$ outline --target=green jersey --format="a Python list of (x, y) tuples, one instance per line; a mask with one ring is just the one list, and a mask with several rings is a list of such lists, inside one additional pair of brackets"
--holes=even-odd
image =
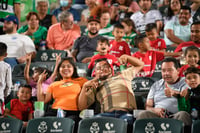
[[(14, 4), (16, 3), (20, 3), (20, 0), (0, 0), (0, 18), (4, 18), (8, 15), (14, 15), (15, 14), (14, 11)], [(0, 27), (4, 26), (3, 25), (3, 23), (0, 23)]]

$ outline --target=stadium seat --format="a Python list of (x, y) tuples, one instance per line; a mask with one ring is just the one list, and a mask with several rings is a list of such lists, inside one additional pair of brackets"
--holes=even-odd
[(199, 133), (200, 131), (200, 120), (195, 120), (192, 125), (192, 133)]
[(21, 120), (12, 118), (0, 118), (0, 133), (21, 133), (22, 131), (23, 122)]
[(78, 133), (105, 133), (103, 132), (108, 133), (126, 133), (127, 131), (127, 122), (121, 119), (109, 117), (91, 117), (93, 118), (89, 118), (83, 119), (79, 122)]
[(131, 49), (131, 54), (133, 54), (138, 51), (138, 48), (134, 48), (136, 47), (132, 48)]
[[(24, 72), (25, 64), (19, 64), (15, 66), (12, 72), (12, 76), (15, 77), (24, 77)], [(32, 64), (31, 62), (30, 69), (30, 75), (34, 72), (31, 70), (35, 67), (42, 67), (47, 68), (47, 64), (46, 66), (44, 63), (40, 63), (34, 62)]]
[(152, 78), (148, 77), (135, 77), (132, 81), (132, 87), (134, 92), (148, 92), (153, 83), (155, 82)]
[(49, 117), (40, 117), (42, 118), (37, 118), (30, 120), (29, 121), (27, 126), (26, 133), (54, 133), (58, 132), (65, 133), (72, 133), (73, 131), (75, 122), (71, 119), (69, 118), (65, 118)]
[(47, 49), (49, 50), (42, 50), (37, 52), (35, 60), (37, 62), (44, 62), (51, 61), (52, 62), (53, 60), (53, 63), (56, 59), (56, 54), (57, 54), (61, 53), (61, 57), (67, 57), (67, 52), (62, 50), (53, 50)]
[(170, 52), (173, 53), (175, 51), (176, 47), (167, 46), (166, 51), (166, 52)]
[(163, 118), (151, 118), (147, 119), (140, 119), (135, 121), (133, 127), (133, 133), (183, 133), (184, 128), (183, 130), (184, 125), (183, 122), (175, 119)]

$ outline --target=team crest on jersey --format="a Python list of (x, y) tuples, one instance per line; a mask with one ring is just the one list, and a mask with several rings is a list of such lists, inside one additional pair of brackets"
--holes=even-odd
[(122, 46), (121, 46), (119, 46), (119, 50), (121, 50), (122, 52), (123, 48)]
[(61, 86), (66, 87), (73, 85), (73, 82), (66, 82)]

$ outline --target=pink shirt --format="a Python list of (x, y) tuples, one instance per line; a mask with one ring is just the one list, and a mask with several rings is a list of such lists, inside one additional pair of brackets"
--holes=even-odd
[[(51, 78), (48, 78), (47, 80), (42, 83), (42, 89), (44, 94), (46, 94), (47, 90), (49, 85), (53, 82)], [(30, 83), (29, 83), (32, 88), (32, 96), (37, 96), (37, 90), (36, 85), (37, 87), (37, 82), (35, 82), (32, 80), (30, 80)]]
[(73, 45), (75, 40), (79, 37), (80, 37), (80, 27), (78, 25), (74, 24), (72, 28), (72, 29), (65, 31), (61, 28), (61, 24), (59, 23), (53, 25), (49, 28), (47, 36), (47, 44), (48, 48), (52, 48), (58, 50), (63, 50), (68, 49)]

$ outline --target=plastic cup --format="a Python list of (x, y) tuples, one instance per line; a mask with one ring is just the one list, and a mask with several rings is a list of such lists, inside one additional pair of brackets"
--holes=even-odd
[(42, 102), (36, 101), (34, 104), (35, 111), (36, 110), (44, 110), (44, 102)]

